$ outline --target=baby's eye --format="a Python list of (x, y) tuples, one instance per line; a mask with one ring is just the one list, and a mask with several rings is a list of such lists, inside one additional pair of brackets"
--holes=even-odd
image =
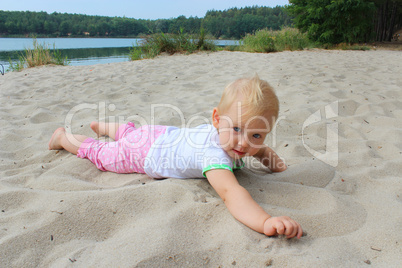
[(253, 137), (257, 139), (261, 138), (262, 136), (259, 134), (253, 134)]
[(233, 128), (235, 132), (240, 132), (240, 128), (239, 127), (235, 127)]

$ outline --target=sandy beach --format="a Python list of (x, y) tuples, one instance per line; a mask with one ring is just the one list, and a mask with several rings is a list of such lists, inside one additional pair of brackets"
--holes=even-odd
[[(402, 267), (402, 52), (385, 50), (347, 51), (308, 50), (265, 54), (234, 52), (199, 53), (190, 55), (161, 56), (150, 60), (91, 66), (49, 66), (8, 73), (0, 77), (1, 104), (0, 193), (0, 267), (292, 267)], [(206, 179), (175, 179), (155, 180), (140, 174), (117, 174), (99, 171), (91, 162), (79, 158), (65, 151), (48, 151), (48, 142), (55, 129), (63, 125), (73, 133), (95, 137), (89, 126), (93, 120), (189, 126), (196, 126), (209, 120), (225, 86), (236, 78), (252, 76), (256, 73), (275, 88), (281, 104), (278, 124), (266, 141), (288, 164), (288, 170), (281, 173), (271, 173), (248, 158), (245, 168), (235, 172), (239, 182), (267, 212), (275, 216), (287, 215), (298, 221), (306, 233), (301, 239), (271, 238), (255, 232), (234, 219)]]

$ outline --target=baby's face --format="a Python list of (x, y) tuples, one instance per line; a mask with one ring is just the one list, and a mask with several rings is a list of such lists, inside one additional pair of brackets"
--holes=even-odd
[(240, 108), (237, 104), (233, 104), (229, 110), (219, 115), (219, 122), (214, 126), (218, 128), (220, 144), (232, 159), (239, 159), (248, 156), (252, 156), (256, 154), (262, 146), (267, 134), (271, 131), (271, 126), (274, 122), (273, 118), (269, 115), (265, 116), (253, 116), (246, 118), (239, 113)]

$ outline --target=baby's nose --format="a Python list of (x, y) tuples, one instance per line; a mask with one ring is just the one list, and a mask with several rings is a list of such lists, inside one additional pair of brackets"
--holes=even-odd
[(248, 146), (248, 142), (247, 137), (243, 136), (241, 136), (238, 140), (238, 145), (242, 148), (246, 148)]

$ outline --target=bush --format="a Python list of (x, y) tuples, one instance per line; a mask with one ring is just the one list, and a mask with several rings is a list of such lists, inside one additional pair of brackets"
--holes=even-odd
[(277, 31), (276, 41), (276, 45), (280, 51), (287, 50), (292, 50), (290, 51), (299, 50), (303, 50), (303, 49), (311, 47), (312, 45), (306, 34), (303, 34), (298, 30), (294, 28), (285, 28), (278, 32)]
[(140, 46), (135, 46), (130, 49), (130, 60), (137, 60), (145, 58), (153, 58), (164, 52), (171, 55), (177, 53), (184, 53), (182, 52), (192, 53), (196, 51), (203, 51), (207, 50), (214, 51), (216, 50), (216, 45), (212, 41), (206, 40), (204, 31), (202, 28), (199, 34), (194, 36), (184, 33), (182, 28), (178, 34), (166, 34), (162, 33), (154, 34), (147, 36)]
[(249, 52), (275, 52), (287, 50), (302, 50), (305, 48), (311, 47), (312, 45), (308, 38), (306, 34), (300, 33), (297, 29), (291, 28), (285, 28), (280, 31), (274, 31), (266, 29), (260, 30), (253, 34), (249, 34), (241, 40), (241, 44), (242, 50)]
[(249, 52), (274, 52), (278, 51), (275, 46), (275, 38), (274, 32), (267, 30), (260, 30), (253, 34), (249, 34), (244, 37), (241, 41), (242, 49)]

